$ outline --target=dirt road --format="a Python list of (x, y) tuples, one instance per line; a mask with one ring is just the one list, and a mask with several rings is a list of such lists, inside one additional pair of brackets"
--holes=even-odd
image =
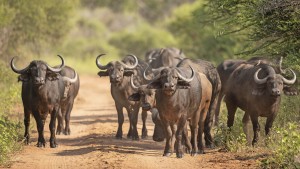
[[(27, 146), (17, 155), (13, 159), (13, 164), (11, 168), (16, 169), (67, 169), (86, 168), (90, 169), (95, 168), (126, 168), (151, 169), (162, 168), (166, 169), (171, 168), (212, 168), (216, 169), (223, 168), (257, 168), (258, 164), (257, 160), (259, 157), (255, 152), (244, 154), (219, 152), (218, 149), (211, 150), (207, 149), (206, 154), (193, 157), (187, 154), (181, 159), (177, 159), (175, 154), (168, 158), (162, 156), (164, 143), (157, 143), (152, 141), (153, 125), (150, 113), (148, 115), (147, 126), (149, 135), (148, 139), (137, 141), (133, 141), (126, 138), (129, 123), (127, 115), (125, 115), (125, 122), (123, 126), (124, 136), (124, 140), (118, 140), (114, 138), (117, 128), (117, 115), (112, 98), (110, 94), (110, 85), (108, 79), (95, 76), (82, 76), (80, 92), (71, 115), (71, 135), (67, 136), (61, 135), (57, 136), (58, 148), (53, 149), (49, 147), (49, 119), (47, 120), (45, 130), (45, 135), (47, 142), (46, 148), (37, 148), (35, 145), (37, 141), (37, 134), (35, 126), (31, 130), (31, 145)], [(140, 135), (141, 133), (141, 116), (139, 116), (138, 129)], [(30, 119), (34, 124), (34, 118)]]

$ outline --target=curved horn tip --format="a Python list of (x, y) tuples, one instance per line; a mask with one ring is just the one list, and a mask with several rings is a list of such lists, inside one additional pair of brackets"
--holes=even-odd
[(292, 71), (293, 77), (293, 79), (289, 80), (283, 77), (282, 78), (285, 84), (287, 84), (291, 85), (295, 83), (296, 81), (296, 77), (297, 79), (295, 72), (291, 69), (290, 68), (288, 69), (291, 73)]
[(20, 70), (16, 68), (13, 62), (14, 62), (15, 57), (16, 57), (18, 56), (14, 56), (11, 60), (10, 65), (12, 70), (16, 73), (21, 74), (25, 73), (28, 69), (30, 65), (29, 65), (23, 69), (20, 69)]
[(102, 70), (106, 70), (108, 65), (109, 64), (102, 66), (104, 65), (100, 65), (102, 64), (99, 62), (100, 57), (104, 56), (105, 55), (107, 54), (99, 54), (96, 58), (96, 64), (98, 68)]
[(192, 74), (190, 78), (186, 78), (180, 74), (178, 70), (177, 69), (178, 73), (179, 78), (189, 83), (190, 82), (193, 80), (195, 75), (194, 72), (193, 68), (189, 65), (190, 69), (191, 67)]
[(134, 84), (133, 80), (133, 76), (135, 75), (132, 74), (130, 79), (131, 87), (134, 89), (138, 89), (138, 87)]
[(260, 79), (258, 78), (258, 74), (261, 70), (263, 68), (260, 68), (255, 72), (254, 77), (254, 81), (258, 84), (262, 84), (266, 83), (268, 76), (262, 79)]

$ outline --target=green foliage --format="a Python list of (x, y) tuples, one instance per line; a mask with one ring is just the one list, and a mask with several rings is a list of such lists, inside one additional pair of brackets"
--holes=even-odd
[(131, 53), (136, 55), (141, 58), (143, 58), (143, 57), (146, 52), (147, 51), (152, 48), (158, 48), (163, 47), (176, 46), (176, 41), (174, 37), (166, 31), (164, 30), (153, 29), (150, 25), (149, 25), (145, 23), (141, 24), (134, 30), (133, 31), (129, 29), (114, 34), (110, 40), (110, 43), (120, 50), (121, 51), (122, 51), (121, 55), (125, 55)]
[(12, 122), (6, 117), (2, 115), (0, 115), (0, 158), (0, 165), (5, 165), (9, 159), (9, 154), (13, 153), (15, 151), (20, 149), (20, 145), (18, 142), (20, 138), (19, 132), (21, 128), (21, 124), (19, 123)]
[[(300, 131), (300, 126), (296, 123), (288, 123), (283, 127), (276, 127), (275, 130), (269, 139), (268, 146), (273, 152), (273, 154), (265, 159), (263, 160), (261, 164), (262, 168), (291, 168), (289, 169), (296, 168), (300, 168)], [(295, 159), (298, 158), (298, 160)]]
[[(27, 51), (31, 51), (35, 53), (39, 53), (45, 49), (43, 48), (49, 48), (52, 46), (48, 44), (56, 45), (57, 43), (69, 29), (68, 19), (71, 15), (72, 10), (76, 7), (77, 2), (76, 0), (72, 1), (62, 0), (64, 1), (54, 0), (49, 0), (43, 1), (35, 0), (29, 1), (9, 0), (0, 0), (0, 18), (2, 18), (0, 21), (0, 39), (4, 40), (0, 45), (0, 55), (2, 58), (7, 55), (19, 53), (23, 54)], [(7, 13), (9, 15), (4, 15)]]
[(169, 29), (179, 41), (179, 45), (183, 50), (188, 57), (199, 58), (205, 59), (217, 63), (219, 63), (225, 59), (234, 58), (234, 54), (238, 52), (241, 48), (240, 42), (243, 40), (243, 36), (235, 37), (226, 36), (218, 37), (216, 36), (217, 32), (213, 24), (201, 22), (198, 20), (203, 20), (209, 16), (204, 7), (202, 1), (198, 1), (192, 4), (187, 4), (183, 5), (175, 10), (172, 18), (169, 22), (168, 27)]
[[(261, 55), (269, 57), (285, 56), (290, 55), (295, 58), (299, 58), (299, 47), (300, 39), (299, 41), (300, 31), (299, 33), (300, 25), (300, 4), (298, 0), (225, 0), (210, 0), (205, 7), (209, 13), (211, 17), (206, 20), (211, 21), (219, 31), (219, 35), (227, 35), (229, 34), (234, 35), (233, 33), (247, 36), (247, 41), (243, 42), (246, 46), (241, 52), (241, 54), (252, 55)], [(293, 65), (299, 64), (299, 61), (295, 63), (290, 63)]]
[(98, 7), (105, 7), (109, 8), (115, 12), (115, 13), (119, 13), (130, 12), (137, 13), (143, 18), (149, 21), (149, 22), (153, 22), (161, 20), (164, 18), (168, 17), (173, 9), (182, 4), (192, 2), (196, 0), (163, 0), (165, 1), (157, 0), (138, 0), (134, 1), (130, 0), (100, 0), (102, 1), (94, 0), (81, 0), (81, 2), (82, 6), (94, 9)]
[(243, 131), (242, 122), (242, 116), (244, 113), (239, 110), (236, 114), (235, 121), (234, 120), (235, 123), (233, 127), (229, 129), (226, 125), (227, 119), (227, 111), (226, 113), (222, 107), (222, 111), (220, 115), (220, 123), (218, 127), (213, 128), (215, 134), (214, 135), (214, 141), (217, 147), (218, 146), (227, 151), (234, 152), (241, 152), (247, 149), (247, 140), (246, 136)]
[(20, 97), (20, 85), (17, 84), (17, 79), (16, 77), (10, 69), (1, 61), (0, 62), (0, 91), (1, 89), (0, 96), (0, 137), (0, 165), (4, 164), (8, 161), (10, 153), (11, 153), (20, 148), (20, 145), (16, 142), (19, 140), (20, 136), (20, 131), (21, 127), (19, 122), (14, 122), (10, 119), (8, 118), (11, 114), (15, 107), (15, 104), (19, 101)]

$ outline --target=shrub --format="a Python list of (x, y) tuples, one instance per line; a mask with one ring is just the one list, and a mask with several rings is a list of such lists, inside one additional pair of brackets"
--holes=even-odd
[(11, 153), (15, 152), (19, 147), (20, 149), (20, 144), (18, 144), (18, 140), (22, 137), (20, 137), (21, 123), (19, 122), (15, 122), (10, 118), (8, 118), (12, 113), (16, 103), (18, 102), (20, 90), (20, 86), (17, 83), (16, 77), (10, 69), (1, 61), (0, 62), (0, 80), (1, 78), (0, 87), (0, 101), (1, 99), (0, 106), (0, 161), (0, 165), (6, 164), (9, 159)]
[(297, 156), (298, 156), (299, 159), (300, 152), (300, 136), (299, 132), (300, 128), (298, 124), (296, 123), (286, 123), (288, 124), (284, 127), (279, 127), (275, 128), (275, 132), (272, 133), (269, 139), (268, 145), (269, 149), (271, 149), (273, 153), (272, 155), (263, 160), (261, 164), (262, 168), (300, 168), (300, 165), (299, 160), (300, 159), (296, 160)]

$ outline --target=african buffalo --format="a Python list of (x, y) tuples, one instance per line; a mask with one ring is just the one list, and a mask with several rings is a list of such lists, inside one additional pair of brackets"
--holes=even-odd
[[(58, 121), (58, 124), (56, 134), (59, 135), (63, 131), (64, 134), (66, 135), (70, 135), (70, 117), (74, 102), (75, 99), (78, 94), (80, 85), (80, 82), (78, 74), (76, 73), (74, 69), (68, 66), (66, 66), (60, 71), (60, 75), (63, 76), (65, 77), (63, 78), (71, 78), (76, 76), (78, 77), (72, 80), (66, 81), (65, 82), (65, 86), (64, 95), (61, 102), (60, 110), (57, 117)], [(65, 128), (64, 125), (64, 121), (65, 123)]]
[[(256, 65), (263, 64), (267, 64), (271, 65), (274, 69), (276, 73), (283, 73), (286, 71), (282, 69), (282, 57), (277, 61), (273, 63), (272, 61), (266, 58), (262, 57), (253, 57), (248, 60), (238, 60), (240, 59), (234, 60), (235, 59), (230, 60), (226, 60), (217, 66), (217, 70), (221, 80), (221, 84), (222, 84), (220, 93), (218, 99), (215, 114), (215, 124), (218, 125), (219, 121), (219, 117), (221, 102), (225, 94), (225, 90), (227, 86), (229, 77), (234, 70), (239, 66), (244, 63), (246, 63)], [(298, 93), (297, 89), (293, 88), (288, 85), (284, 85), (284, 92), (288, 95), (295, 95)]]
[[(140, 61), (133, 55), (129, 55), (125, 57), (122, 61), (112, 61), (105, 65), (101, 65), (99, 61), (100, 57), (104, 55), (103, 53), (96, 58), (96, 64), (101, 71), (97, 74), (101, 77), (104, 76), (109, 76), (111, 85), (111, 94), (114, 100), (118, 115), (118, 130), (116, 136), (117, 139), (121, 139), (123, 134), (122, 127), (124, 121), (123, 106), (127, 111), (130, 123), (129, 131), (128, 132), (127, 137), (135, 140), (139, 139), (137, 128), (137, 123), (140, 104), (139, 102), (128, 101), (128, 97), (136, 91), (131, 87), (130, 82), (130, 76), (133, 74), (137, 75), (135, 79), (136, 83), (141, 84), (145, 83), (143, 77), (142, 79), (142, 74), (146, 66), (144, 62)], [(147, 111), (142, 111), (143, 128), (142, 129), (142, 138), (146, 138), (147, 136), (146, 120), (147, 116)]]
[[(207, 147), (213, 147), (213, 139), (210, 132), (212, 127), (213, 119), (216, 105), (218, 96), (221, 86), (221, 82), (219, 76), (215, 67), (210, 62), (199, 59), (192, 59), (184, 58), (177, 66), (187, 67), (190, 65), (198, 72), (205, 74), (212, 86), (212, 96), (208, 114), (205, 121), (204, 134), (205, 132), (205, 143)], [(153, 137), (153, 141), (163, 141), (165, 137), (158, 112), (151, 108), (155, 108), (155, 98), (153, 102), (153, 96), (155, 93), (153, 89), (148, 89), (144, 86), (140, 86), (137, 90), (138, 92), (128, 98), (134, 101), (141, 100), (143, 109), (147, 110), (151, 110), (152, 114), (152, 119), (155, 124), (155, 127)], [(150, 80), (146, 75), (144, 71), (144, 79)], [(162, 68), (158, 69), (153, 70), (155, 71), (159, 71), (164, 68)], [(156, 72), (151, 73), (157, 74)]]
[(30, 114), (32, 114), (36, 121), (38, 133), (38, 141), (37, 146), (40, 147), (45, 146), (46, 143), (44, 137), (44, 125), (48, 114), (51, 113), (51, 120), (49, 126), (51, 134), (50, 141), (50, 147), (53, 148), (57, 147), (55, 135), (55, 127), (56, 119), (64, 94), (65, 87), (64, 82), (68, 82), (73, 83), (77, 76), (77, 75), (72, 79), (67, 77), (61, 76), (59, 72), (64, 68), (64, 59), (59, 55), (58, 55), (63, 63), (58, 68), (50, 67), (45, 61), (36, 60), (32, 61), (26, 68), (20, 70), (15, 67), (14, 62), (14, 58), (12, 58), (11, 63), (11, 67), (14, 72), (20, 74), (18, 78), (19, 81), (22, 81), (22, 98), (24, 110), (25, 138), (25, 143), (28, 144), (30, 136), (29, 134)]
[(274, 68), (268, 64), (261, 63), (259, 64), (252, 64), (247, 62), (241, 64), (232, 72), (227, 81), (225, 92), (225, 102), (227, 107), (228, 113), (228, 117), (227, 126), (229, 127), (233, 126), (235, 113), (237, 108), (242, 109), (245, 113), (243, 119), (244, 126), (244, 130), (247, 134), (247, 125), (250, 119), (251, 119), (253, 125), (254, 137), (252, 143), (252, 145), (256, 144), (258, 140), (258, 134), (260, 127), (258, 121), (259, 116), (263, 117), (267, 117), (265, 128), (265, 133), (268, 134), (275, 118), (280, 105), (281, 95), (283, 91), (285, 85), (290, 85), (296, 82), (296, 76), (294, 72), (290, 69), (293, 75), (293, 79), (289, 80), (285, 78), (280, 74), (276, 72)]
[[(199, 121), (203, 123), (206, 117), (206, 112), (201, 109), (202, 90), (205, 90), (201, 86), (201, 79), (199, 73), (195, 73), (192, 67), (190, 66), (191, 72), (185, 67), (178, 67), (174, 68), (165, 68), (161, 70), (159, 74), (155, 77), (153, 81), (147, 85), (147, 88), (156, 89), (155, 100), (156, 98), (156, 106), (166, 134), (166, 144), (163, 156), (170, 156), (172, 152), (173, 148), (173, 140), (172, 136), (176, 131), (176, 154), (178, 158), (183, 158), (182, 143), (182, 137), (185, 131), (186, 125), (186, 121), (189, 119), (192, 136), (191, 142), (193, 147), (192, 148), (191, 154), (194, 155), (198, 153), (197, 135), (198, 135), (198, 125)], [(203, 153), (203, 147), (201, 140), (200, 145), (200, 153)], [(202, 133), (201, 128), (204, 125), (200, 125), (200, 131), (201, 135), (198, 137), (202, 137)], [(186, 78), (185, 76), (190, 75), (188, 74), (192, 74), (190, 78)], [(177, 131), (174, 130), (174, 125), (177, 125)], [(210, 99), (205, 101), (209, 104), (211, 97), (208, 98)]]
[(145, 55), (145, 61), (149, 64), (151, 68), (170, 67), (176, 67), (177, 64), (185, 57), (184, 53), (180, 50), (176, 48), (172, 48), (170, 47), (168, 48), (155, 49), (148, 51)]

